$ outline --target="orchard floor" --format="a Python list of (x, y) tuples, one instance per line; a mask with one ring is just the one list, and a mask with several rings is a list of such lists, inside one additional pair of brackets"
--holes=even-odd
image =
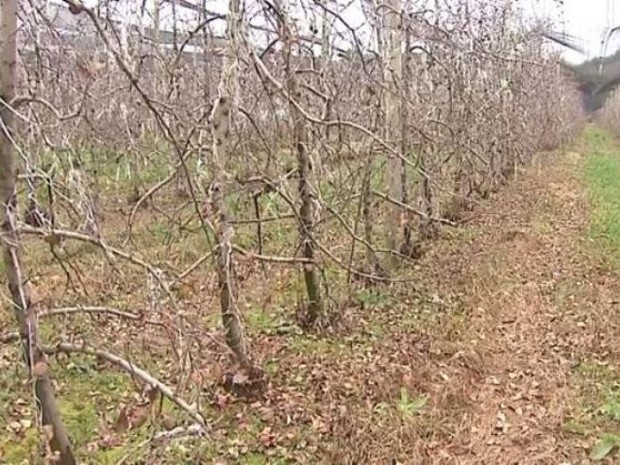
[[(594, 127), (563, 151), (545, 156), (490, 198), (476, 206), (469, 221), (458, 228), (446, 229), (417, 264), (412, 285), (395, 284), (364, 293), (347, 311), (350, 329), (329, 337), (304, 335), (273, 319), (252, 318), (248, 325), (253, 349), (269, 373), (269, 385), (262, 399), (242, 402), (219, 387), (210, 359), (201, 360), (191, 380), (212, 378), (202, 394), (209, 398), (206, 414), (212, 425), (208, 437), (154, 442), (149, 434), (186, 421), (184, 414), (167, 405), (164, 416), (151, 418), (135, 428), (118, 428), (120, 405), (136, 404), (132, 385), (123, 372), (87, 358), (53, 359), (52, 369), (57, 382), (61, 405), (81, 463), (96, 464), (258, 464), (269, 463), (502, 465), (620, 463), (620, 161), (620, 145)], [(32, 423), (31, 398), (15, 344), (0, 346), (0, 464), (36, 463), (38, 437)], [(114, 327), (98, 330), (100, 346), (124, 337)], [(152, 368), (166, 380), (166, 365)], [(143, 360), (148, 360), (153, 347), (144, 347)], [(11, 323), (7, 313), (0, 316), (0, 323)]]

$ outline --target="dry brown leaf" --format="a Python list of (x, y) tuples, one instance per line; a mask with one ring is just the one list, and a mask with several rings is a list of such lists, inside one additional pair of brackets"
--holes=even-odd
[(228, 402), (229, 398), (227, 395), (222, 395), (224, 394), (217, 393), (215, 397), (215, 405), (217, 405), (220, 409), (224, 409)]
[(247, 374), (244, 370), (238, 370), (233, 376), (232, 380), (233, 384), (239, 385), (241, 384), (245, 384), (249, 382), (249, 378)]
[(46, 242), (51, 245), (56, 246), (60, 244), (61, 242), (61, 236), (52, 233), (45, 236), (44, 237), (45, 242)]
[(128, 406), (124, 406), (121, 410), (115, 424), (114, 429), (117, 432), (124, 432), (130, 429), (130, 425), (129, 416), (130, 414)]
[(38, 361), (34, 366), (32, 370), (32, 372), (33, 376), (37, 377), (41, 377), (46, 375), (48, 370), (48, 366), (47, 362), (43, 361)]
[(173, 418), (170, 414), (164, 413), (163, 414), (161, 420), (162, 425), (163, 425), (166, 430), (171, 430), (173, 429), (177, 426), (177, 422), (174, 417)]
[(43, 434), (47, 442), (51, 442), (51, 441), (54, 437), (54, 431), (52, 426), (50, 425), (43, 425), (42, 430), (43, 430)]
[(138, 428), (143, 425), (148, 418), (151, 411), (151, 404), (146, 404), (135, 407), (132, 411), (129, 420), (131, 430), (132, 429)]

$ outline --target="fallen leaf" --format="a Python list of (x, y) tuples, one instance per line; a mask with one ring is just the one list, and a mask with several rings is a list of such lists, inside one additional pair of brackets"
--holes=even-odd
[(215, 397), (215, 404), (221, 409), (225, 408), (228, 402), (229, 397), (228, 396), (217, 393)]
[(42, 429), (44, 434), (44, 436), (47, 442), (51, 442), (51, 441), (54, 437), (54, 433), (53, 428), (51, 425), (43, 425)]
[(129, 408), (130, 407), (126, 406), (121, 409), (113, 430), (117, 432), (124, 432), (128, 430), (130, 426), (129, 417)]
[(233, 383), (238, 385), (247, 383), (249, 381), (249, 377), (245, 371), (239, 371), (234, 374), (232, 381)]
[(164, 413), (161, 418), (161, 422), (166, 430), (171, 430), (176, 427), (177, 423), (174, 417), (166, 413)]
[(48, 368), (48, 366), (47, 362), (43, 361), (38, 361), (34, 366), (32, 370), (32, 374), (36, 377), (40, 377), (44, 376), (47, 372)]
[(129, 420), (131, 429), (137, 428), (143, 425), (149, 416), (151, 409), (151, 404), (147, 404), (135, 407), (132, 412)]

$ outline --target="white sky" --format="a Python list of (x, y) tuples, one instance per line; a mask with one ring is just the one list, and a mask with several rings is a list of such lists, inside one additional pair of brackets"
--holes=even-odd
[[(563, 6), (557, 6), (557, 0), (528, 0), (532, 14), (536, 17), (546, 16), (553, 19), (558, 25), (559, 31), (566, 33), (581, 39), (582, 45), (589, 53), (589, 57), (598, 55), (601, 50), (601, 42), (608, 28), (620, 24), (620, 1), (616, 0), (563, 0)], [(565, 58), (573, 62), (587, 58), (577, 52), (565, 52)], [(620, 33), (608, 43), (608, 54), (620, 46)]]
[[(565, 32), (580, 39), (582, 46), (589, 52), (587, 57), (575, 52), (565, 50), (564, 57), (571, 62), (576, 62), (599, 54), (601, 50), (601, 42), (608, 27), (616, 26), (620, 21), (620, 0), (513, 0), (523, 8), (530, 18), (549, 18), (556, 24), (556, 28), (561, 32)], [(332, 0), (335, 4), (352, 4), (343, 15), (353, 28), (365, 20), (358, 6), (360, 1), (340, 0)], [(207, 8), (213, 11), (226, 12), (228, 0), (206, 0)], [(620, 32), (610, 42), (608, 46), (608, 53), (620, 48)], [(167, 3), (161, 13), (162, 27), (166, 21), (166, 17), (171, 15), (171, 6)], [(128, 4), (135, 8), (141, 1), (129, 0)], [(100, 0), (84, 0), (88, 6), (96, 4)], [(256, 0), (244, 0), (252, 5)], [(179, 19), (187, 15), (180, 12)], [(153, 4), (153, 0), (147, 0), (147, 4)], [(284, 3), (294, 4), (298, 2), (294, 1)], [(424, 0), (417, 0), (423, 4)], [(214, 24), (215, 28), (220, 28)]]

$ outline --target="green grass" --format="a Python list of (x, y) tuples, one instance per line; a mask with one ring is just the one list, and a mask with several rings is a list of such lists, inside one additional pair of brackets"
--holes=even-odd
[[(583, 180), (587, 190), (589, 205), (589, 226), (587, 230), (588, 252), (604, 260), (607, 265), (616, 272), (620, 272), (620, 148), (609, 133), (595, 127), (588, 127), (579, 142), (584, 153)], [(595, 443), (590, 451), (590, 458), (597, 461), (610, 456), (617, 451), (620, 444), (620, 374), (613, 367), (599, 362), (588, 357), (580, 362), (572, 373), (571, 382), (575, 388), (575, 400), (563, 426), (564, 433), (589, 438)], [(554, 299), (557, 306), (563, 308), (567, 295), (573, 295), (580, 290), (568, 282), (568, 286), (559, 287)]]
[[(130, 378), (126, 375), (115, 370), (101, 370), (95, 367), (95, 361), (91, 358), (73, 355), (68, 363), (54, 365), (52, 376), (57, 382), (58, 405), (64, 422), (77, 455), (81, 457), (91, 457), (94, 463), (104, 464), (115, 463), (145, 439), (147, 433), (144, 429), (123, 437), (122, 443), (114, 447), (100, 447), (88, 450), (89, 445), (100, 438), (100, 433), (104, 424), (114, 420), (118, 412), (118, 400), (129, 398), (133, 390)], [(24, 373), (6, 369), (0, 377), (0, 391), (7, 394), (0, 397), (0, 463), (40, 463), (33, 461), (38, 454), (40, 436), (34, 423), (34, 416), (31, 403), (32, 391), (24, 381), (26, 369), (20, 366)], [(17, 350), (13, 354), (17, 360)], [(22, 423), (19, 427), (16, 422)]]
[(600, 457), (605, 457), (617, 449), (618, 443), (614, 440), (620, 436), (619, 422), (620, 418), (620, 376), (614, 368), (591, 361), (584, 361), (574, 368), (572, 376), (572, 384), (578, 388), (576, 399), (568, 416), (565, 420), (562, 429), (565, 434), (585, 437), (594, 440), (595, 446), (590, 450), (591, 457), (602, 454), (601, 450), (609, 449)]
[(589, 238), (595, 248), (607, 259), (614, 269), (620, 270), (620, 148), (615, 146), (610, 136), (598, 129), (588, 129), (585, 134), (585, 140), (590, 152), (586, 160), (584, 172), (591, 208)]

